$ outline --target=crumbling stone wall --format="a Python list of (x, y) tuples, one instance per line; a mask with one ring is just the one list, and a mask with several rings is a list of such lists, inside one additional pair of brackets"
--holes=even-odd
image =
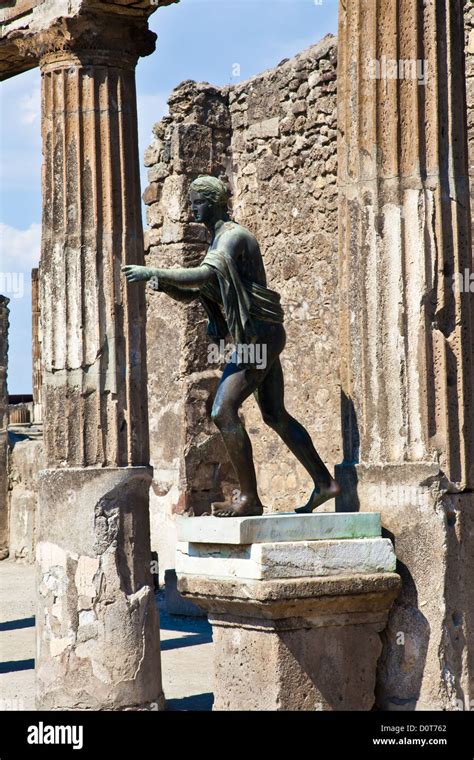
[[(341, 459), (338, 372), (336, 125), (336, 39), (329, 34), (323, 41), (275, 68), (237, 85), (222, 88), (186, 81), (174, 90), (169, 102), (170, 114), (154, 127), (155, 138), (145, 155), (150, 184), (143, 195), (148, 208), (147, 261), (150, 266), (195, 265), (201, 260), (207, 245), (205, 228), (192, 222), (187, 196), (188, 184), (201, 173), (221, 176), (231, 189), (232, 218), (250, 229), (260, 241), (270, 287), (280, 292), (286, 313), (287, 345), (283, 355), (287, 408), (306, 425), (321, 455), (331, 468)], [(218, 432), (208, 417), (220, 370), (207, 361), (209, 342), (205, 335), (205, 314), (199, 303), (177, 304), (165, 295), (148, 292), (148, 354), (151, 461), (154, 466), (154, 495), (151, 502), (152, 530), (162, 569), (173, 565), (172, 513), (185, 510), (200, 514), (210, 501), (228, 497), (236, 484)], [(312, 482), (273, 431), (264, 425), (254, 399), (248, 400), (242, 410), (253, 443), (261, 498), (271, 510), (289, 510), (305, 500)]]

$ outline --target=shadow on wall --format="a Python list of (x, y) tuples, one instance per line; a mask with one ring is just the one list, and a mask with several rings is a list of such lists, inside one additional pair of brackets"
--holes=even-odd
[(341, 412), (341, 424), (343, 459), (342, 463), (336, 466), (336, 478), (342, 489), (342, 493), (336, 500), (336, 512), (360, 512), (360, 502), (357, 489), (358, 481), (356, 466), (359, 461), (360, 438), (356, 412), (353, 401), (341, 390), (340, 408)]
[(453, 677), (451, 683), (456, 692), (455, 697), (460, 709), (470, 710), (474, 708), (473, 691), (465, 694), (462, 687), (466, 670), (468, 681), (472, 684), (474, 677), (474, 665), (466, 664), (463, 653), (469, 650), (470, 644), (465, 635), (474, 630), (474, 585), (472, 581), (474, 574), (474, 558), (472, 550), (472, 515), (468, 509), (464, 509), (461, 497), (454, 494), (449, 505), (446, 509), (445, 516), (447, 527), (447, 553), (450, 558), (445, 587), (446, 600), (445, 639), (446, 664)]
[[(376, 700), (374, 709), (391, 710), (415, 711), (419, 700), (430, 638), (430, 627), (428, 621), (419, 608), (418, 593), (414, 580), (407, 566), (397, 558), (396, 571), (402, 578), (402, 592), (395, 601), (390, 612), (386, 628), (380, 633), (382, 652), (377, 665), (376, 688), (375, 692)], [(403, 698), (387, 694), (387, 683), (396, 683), (398, 693), (404, 693), (409, 695)], [(390, 539), (397, 551), (395, 535), (382, 527), (382, 537)]]

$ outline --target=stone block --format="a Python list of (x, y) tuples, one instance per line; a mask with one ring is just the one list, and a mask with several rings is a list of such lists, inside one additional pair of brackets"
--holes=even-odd
[(250, 125), (247, 132), (248, 139), (276, 137), (279, 135), (279, 126), (280, 120), (278, 116), (277, 116), (257, 122)]
[(206, 126), (202, 124), (194, 124), (177, 124), (173, 131), (171, 141), (171, 159), (173, 163), (175, 171), (187, 173), (191, 166), (196, 173), (209, 174), (212, 170), (211, 157), (212, 135), (211, 130)]
[(164, 221), (162, 232), (162, 244), (168, 244), (182, 242), (188, 243), (207, 242), (207, 233), (205, 227), (202, 225), (194, 223), (185, 224), (177, 222)]
[(229, 519), (210, 517), (199, 519), (192, 519), (182, 516), (178, 517), (176, 521), (179, 542), (218, 544), (241, 544), (272, 543), (304, 540), (309, 541), (337, 539), (369, 538), (381, 536), (380, 516), (377, 512), (364, 514), (356, 512), (335, 513), (331, 512), (314, 514), (277, 513), (264, 515), (259, 517), (241, 517)]
[(145, 149), (144, 156), (144, 165), (147, 167), (153, 166), (155, 164), (159, 161), (161, 150), (163, 146), (161, 142), (157, 140)]
[(353, 572), (364, 573), (391, 572), (395, 571), (396, 561), (391, 540), (382, 538), (309, 541), (262, 543), (238, 546), (234, 545), (177, 543), (176, 567), (177, 573), (201, 575), (212, 577), (235, 577), (262, 580), (273, 578), (284, 578), (314, 576), (343, 575)]
[(163, 180), (169, 176), (169, 165), (165, 163), (157, 163), (151, 167), (148, 171), (148, 179), (150, 183), (155, 182), (159, 182)]
[(237, 710), (268, 711), (320, 711), (371, 710), (374, 702), (376, 663), (381, 651), (380, 638), (376, 629), (365, 629), (362, 625), (332, 626), (325, 628), (299, 628), (278, 632), (270, 626), (263, 628), (259, 619), (246, 621), (246, 626), (213, 624), (215, 681), (213, 710), (220, 711)]
[(354, 574), (350, 576), (261, 581), (238, 579), (213, 579), (202, 576), (179, 575), (178, 589), (206, 610), (213, 628), (214, 656), (214, 710), (249, 710), (308, 711), (371, 710), (374, 704), (377, 662), (382, 649), (379, 634), (386, 624), (388, 612), (399, 591), (400, 577), (392, 572), (375, 575)]
[(162, 190), (162, 184), (157, 182), (151, 182), (151, 184), (146, 187), (143, 193), (142, 198), (145, 205), (149, 205), (153, 203), (158, 202), (160, 198)]

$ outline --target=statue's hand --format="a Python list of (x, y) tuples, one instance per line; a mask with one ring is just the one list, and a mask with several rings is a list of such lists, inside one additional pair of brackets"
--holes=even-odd
[(128, 282), (134, 282), (145, 281), (150, 279), (152, 275), (150, 269), (146, 267), (137, 265), (124, 265), (121, 269), (125, 276)]

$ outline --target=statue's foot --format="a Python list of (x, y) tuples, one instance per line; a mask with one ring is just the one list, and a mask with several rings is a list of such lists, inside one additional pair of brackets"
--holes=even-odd
[(260, 501), (254, 497), (248, 497), (241, 495), (238, 500), (225, 506), (221, 506), (222, 502), (216, 502), (212, 504), (212, 515), (218, 517), (231, 517), (254, 516), (259, 516), (263, 514), (264, 508)]
[(306, 505), (295, 509), (295, 512), (300, 514), (313, 512), (318, 507), (330, 499), (338, 497), (341, 493), (341, 486), (333, 479), (329, 487), (316, 486), (313, 491)]

